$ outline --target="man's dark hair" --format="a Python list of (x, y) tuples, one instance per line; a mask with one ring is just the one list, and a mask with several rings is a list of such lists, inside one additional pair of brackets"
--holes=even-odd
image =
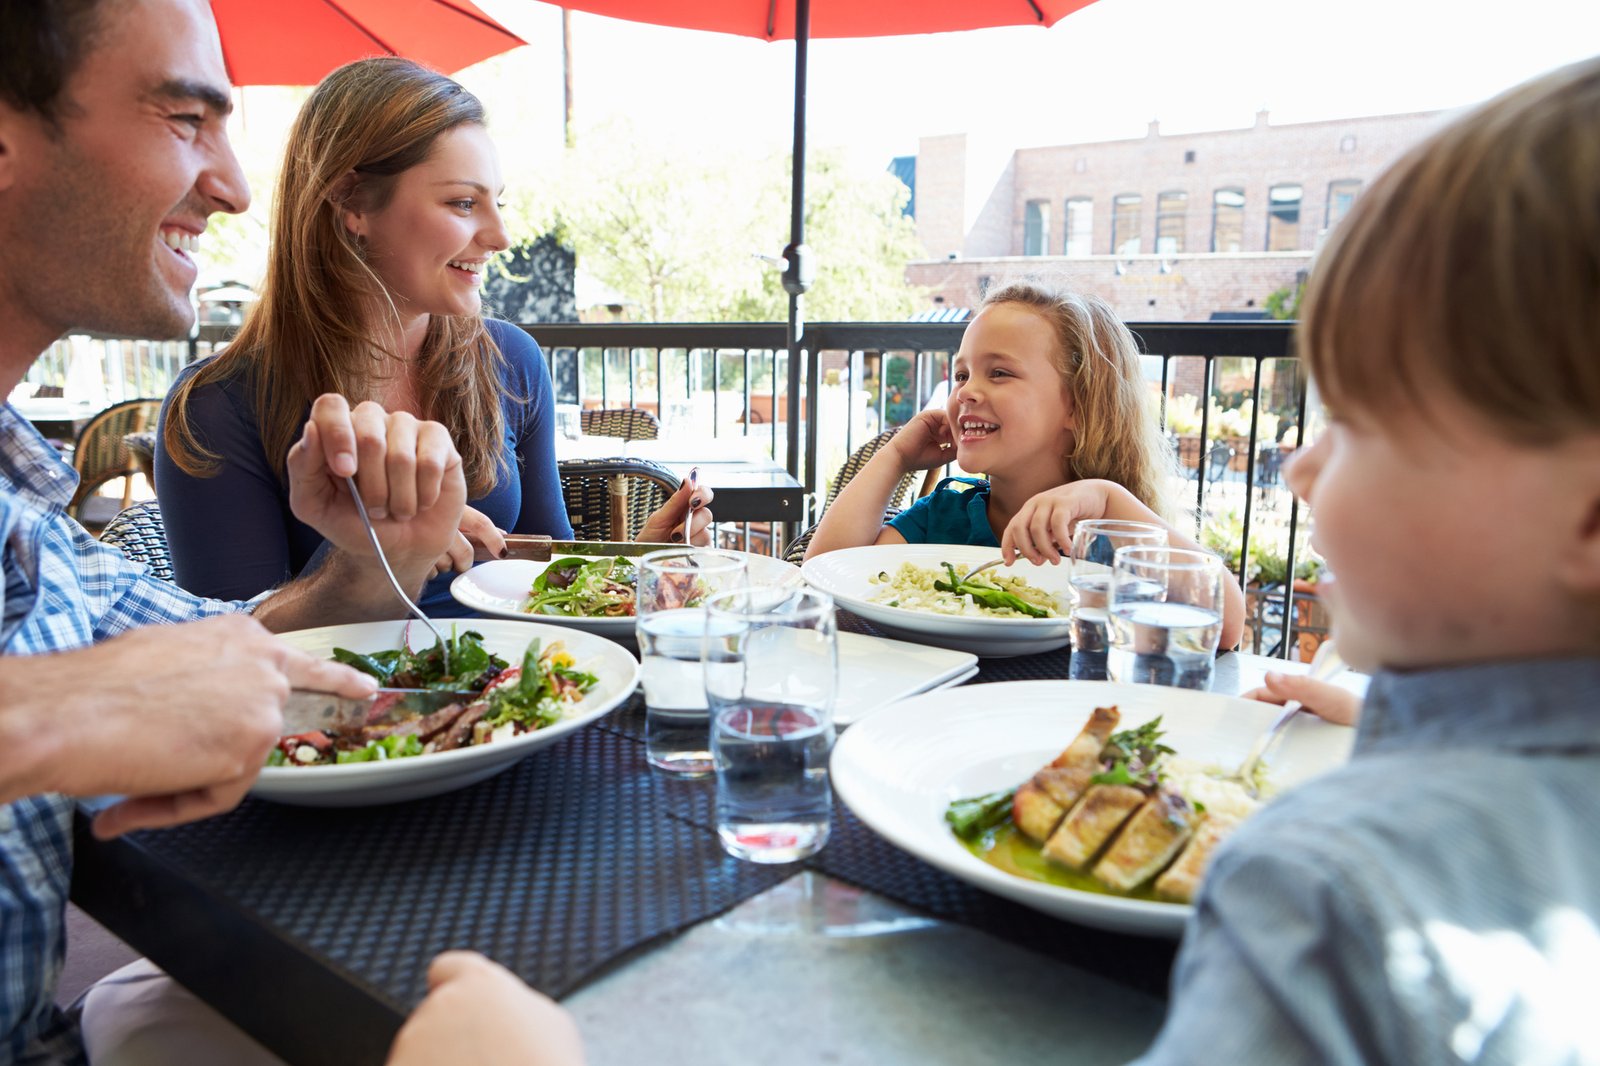
[(18, 111), (37, 113), (55, 127), (64, 112), (72, 103), (63, 97), (63, 90), (90, 49), (99, 26), (100, 0), (0, 0), (0, 99)]

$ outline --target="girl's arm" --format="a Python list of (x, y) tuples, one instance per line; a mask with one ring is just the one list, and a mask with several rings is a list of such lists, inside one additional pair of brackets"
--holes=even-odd
[[(1207, 551), (1196, 541), (1170, 524), (1121, 485), (1104, 479), (1084, 479), (1040, 493), (1028, 501), (1008, 525), (1001, 539), (1001, 552), (1009, 564), (1021, 556), (1037, 564), (1057, 562), (1068, 554), (1074, 525), (1080, 520), (1101, 518), (1145, 522), (1166, 528), (1170, 547), (1199, 551)], [(1242, 637), (1245, 619), (1245, 596), (1237, 580), (1230, 575), (1223, 580), (1224, 608), (1220, 646), (1224, 651), (1233, 648)]]
[(806, 557), (811, 558), (829, 551), (878, 543), (903, 543), (905, 538), (884, 524), (883, 515), (896, 485), (909, 472), (934, 468), (950, 461), (953, 452), (949, 447), (952, 439), (943, 409), (920, 412), (872, 456), (864, 468), (845, 486), (821, 519), (807, 548)]

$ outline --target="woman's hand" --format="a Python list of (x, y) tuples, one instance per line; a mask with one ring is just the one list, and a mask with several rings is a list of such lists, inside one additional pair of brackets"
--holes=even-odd
[(904, 472), (933, 469), (953, 461), (955, 457), (953, 434), (945, 411), (941, 408), (921, 410), (891, 438), (888, 446), (899, 455)]
[(451, 544), (434, 564), (432, 576), (453, 572), (464, 573), (473, 566), (479, 545), (490, 558), (499, 558), (506, 546), (504, 532), (498, 529), (488, 517), (470, 506), (466, 506)]
[(690, 526), (690, 543), (696, 546), (709, 546), (711, 542), (711, 527), (714, 517), (709, 507), (715, 493), (710, 487), (699, 483), (696, 468), (661, 508), (652, 513), (633, 540), (645, 543), (683, 543), (685, 517), (692, 515)]
[(1030, 498), (1008, 524), (1001, 537), (1001, 552), (1008, 566), (1020, 556), (1036, 564), (1048, 562), (1054, 565), (1069, 556), (1073, 528), (1079, 520), (1103, 518), (1106, 514), (1109, 501), (1106, 481), (1083, 480), (1052, 488)]
[(1335, 724), (1353, 726), (1359, 722), (1362, 704), (1362, 699), (1343, 687), (1302, 675), (1268, 672), (1263, 686), (1244, 693), (1242, 697), (1281, 705), (1291, 699), (1299, 701), (1305, 710)]

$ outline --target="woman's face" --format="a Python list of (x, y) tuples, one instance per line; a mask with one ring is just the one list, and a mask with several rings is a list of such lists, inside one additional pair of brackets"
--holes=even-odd
[(481, 311), (480, 287), (489, 258), (510, 245), (497, 200), (504, 187), (497, 157), (484, 127), (467, 123), (439, 136), (427, 160), (398, 175), (390, 202), (377, 211), (347, 210), (346, 226), (365, 239), (367, 262), (380, 278), (403, 315), (473, 316)]

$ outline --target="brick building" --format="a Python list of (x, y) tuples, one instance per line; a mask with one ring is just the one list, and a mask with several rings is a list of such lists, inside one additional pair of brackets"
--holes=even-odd
[(915, 158), (916, 225), (930, 258), (908, 264), (907, 280), (928, 290), (934, 306), (971, 307), (991, 282), (1023, 274), (1051, 273), (1108, 300), (1124, 318), (1139, 320), (1202, 320), (1220, 312), (1260, 312), (1269, 293), (1293, 286), (1308, 266), (1322, 234), (1342, 217), (1364, 187), (1396, 157), (1442, 121), (1438, 112), (1273, 126), (1261, 111), (1253, 128), (1164, 136), (1155, 121), (1142, 139), (997, 151), (969, 134), (924, 137)]

